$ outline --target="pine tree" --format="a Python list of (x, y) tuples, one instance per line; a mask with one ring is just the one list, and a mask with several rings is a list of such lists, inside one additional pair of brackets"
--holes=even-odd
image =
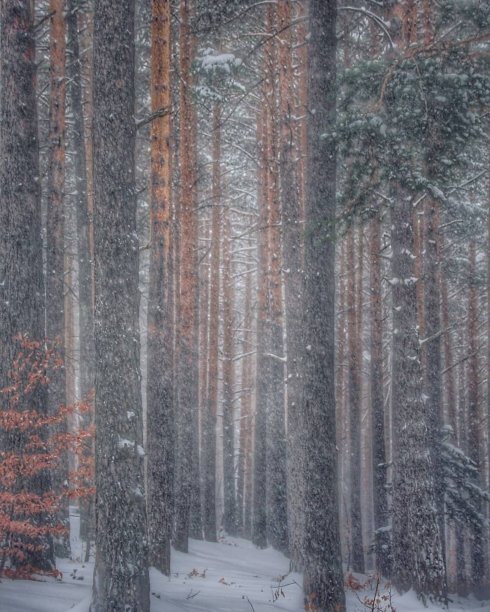
[[(1, 194), (0, 223), (0, 388), (6, 388), (17, 351), (17, 337), (27, 335), (30, 341), (39, 342), (44, 339), (45, 304), (41, 226), (41, 203), (35, 83), (36, 73), (33, 5), (29, 0), (7, 0), (0, 5), (0, 49), (2, 84), (0, 91), (0, 190)], [(44, 415), (47, 410), (46, 386), (37, 386), (33, 392), (25, 395), (17, 410), (33, 409)], [(29, 554), (31, 565), (44, 570), (53, 570), (55, 561), (52, 546), (47, 541), (41, 552)], [(44, 469), (31, 484), (33, 494), (42, 494), (51, 489), (50, 476)], [(7, 435), (2, 437), (2, 446), (5, 450), (12, 449), (15, 440)]]
[(148, 612), (150, 608), (146, 517), (143, 472), (141, 376), (140, 371), (138, 307), (139, 246), (136, 231), (136, 202), (134, 156), (136, 127), (134, 116), (134, 0), (124, 0), (116, 5), (109, 0), (96, 0), (94, 18), (94, 119), (95, 251), (95, 296), (96, 418), (96, 557), (91, 612), (106, 612), (127, 609), (137, 612)]
[(332, 612), (345, 609), (341, 560), (338, 510), (334, 372), (335, 288), (334, 267), (335, 253), (336, 153), (332, 136), (336, 115), (336, 24), (337, 6), (335, 0), (311, 0), (309, 10), (310, 38), (310, 65), (308, 95), (308, 145), (305, 226), (305, 283), (304, 294), (306, 306), (304, 336), (305, 345), (303, 403), (306, 443), (308, 447), (305, 470), (305, 534), (304, 549), (305, 566), (304, 577), (305, 609)]
[[(49, 341), (57, 343), (62, 359), (64, 352), (64, 295), (65, 291), (64, 274), (64, 262), (65, 207), (64, 198), (65, 170), (65, 109), (66, 103), (65, 52), (66, 48), (65, 31), (64, 0), (51, 0), (50, 5), (51, 17), (50, 40), (50, 83), (48, 187), (48, 199), (46, 229), (47, 239), (46, 262), (46, 335)], [(48, 410), (53, 414), (62, 406), (66, 405), (66, 371), (64, 367), (53, 372), (48, 387)], [(61, 557), (70, 557), (70, 538), (61, 538), (55, 541), (55, 555)], [(53, 476), (55, 489), (60, 489), (68, 477), (68, 470), (61, 467)], [(60, 509), (60, 520), (69, 528), (69, 510), (67, 502)]]
[(166, 575), (170, 575), (170, 543), (173, 513), (174, 426), (173, 385), (173, 348), (172, 271), (171, 263), (172, 243), (172, 182), (171, 155), (172, 129), (170, 109), (171, 101), (171, 19), (170, 2), (166, 0), (155, 0), (152, 4), (152, 71), (151, 82), (152, 114), (163, 114), (151, 122), (151, 206), (150, 215), (151, 227), (148, 318), (148, 369), (147, 392), (148, 512), (150, 562)]

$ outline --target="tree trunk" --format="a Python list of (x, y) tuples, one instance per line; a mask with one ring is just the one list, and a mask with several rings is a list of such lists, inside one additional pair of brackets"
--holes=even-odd
[(336, 157), (335, 144), (331, 134), (335, 124), (336, 110), (336, 19), (337, 9), (335, 0), (311, 0), (309, 8), (310, 38), (310, 66), (308, 94), (308, 144), (305, 228), (305, 277), (304, 302), (307, 306), (305, 313), (304, 341), (305, 345), (303, 403), (306, 444), (308, 448), (305, 470), (305, 481), (309, 484), (305, 489), (305, 554), (304, 589), (306, 606), (321, 612), (337, 612), (345, 610), (339, 531), (334, 377), (335, 365), (335, 231)]
[[(265, 357), (268, 362), (266, 370), (269, 375), (267, 382), (266, 411), (266, 471), (267, 535), (269, 543), (277, 549), (286, 552), (288, 548), (287, 517), (286, 452), (283, 325), (282, 280), (281, 211), (279, 192), (278, 126), (277, 119), (278, 95), (276, 83), (277, 53), (277, 45), (274, 37), (265, 48), (266, 74), (264, 90), (264, 102), (267, 108), (266, 137), (266, 169), (268, 173), (267, 188), (267, 214), (269, 262), (267, 278), (269, 301), (266, 338), (268, 342), (265, 348)], [(267, 23), (268, 31), (273, 32), (276, 25), (276, 10), (272, 6), (268, 8)]]
[(283, 258), (285, 293), (285, 307), (287, 338), (287, 402), (288, 440), (287, 459), (288, 525), (289, 555), (295, 568), (299, 570), (303, 567), (302, 554), (303, 550), (304, 514), (303, 510), (304, 490), (303, 472), (304, 466), (304, 449), (301, 438), (303, 430), (301, 410), (301, 383), (302, 318), (303, 256), (304, 239), (301, 225), (302, 215), (300, 200), (300, 168), (296, 158), (299, 152), (298, 141), (298, 131), (293, 118), (295, 110), (293, 105), (294, 85), (291, 21), (291, 0), (280, 0), (278, 7), (278, 27), (282, 34), (279, 47), (280, 125), (280, 189), (283, 237)]
[(213, 195), (211, 246), (210, 297), (209, 316), (208, 369), (208, 385), (207, 408), (203, 421), (204, 433), (204, 533), (206, 541), (217, 542), (216, 525), (216, 427), (218, 392), (218, 350), (219, 322), (220, 264), (220, 229), (221, 207), (221, 115), (220, 106), (216, 103), (213, 113), (213, 176), (212, 187)]
[[(32, 1), (26, 0), (4, 0), (0, 6), (0, 49), (2, 84), (0, 91), (0, 190), (1, 194), (0, 221), (0, 389), (4, 389), (10, 382), (9, 372), (20, 347), (19, 336), (28, 335), (30, 341), (42, 342), (44, 338), (45, 302), (43, 271), (43, 251), (41, 233), (41, 203), (35, 83), (36, 76), (35, 47)], [(40, 384), (33, 393), (25, 394), (18, 409), (34, 409), (45, 415), (47, 411), (47, 390)], [(55, 564), (51, 542), (46, 538), (44, 550), (29, 554), (25, 561), (39, 569), (52, 570)], [(33, 486), (33, 493), (40, 494), (50, 491), (51, 483), (47, 473), (42, 473)], [(12, 448), (14, 442), (10, 436), (2, 441), (3, 448)], [(10, 399), (5, 394), (4, 398), (7, 403)]]
[[(358, 311), (356, 307), (356, 293), (355, 228), (353, 224), (349, 229), (348, 242), (348, 278), (347, 299), (348, 321), (348, 348), (349, 356), (348, 379), (349, 414), (350, 436), (350, 516), (351, 538), (351, 555), (352, 568), (355, 572), (364, 573), (364, 557), (362, 535), (361, 502), (361, 391), (360, 387), (361, 379), (362, 356), (360, 348), (358, 317)], [(357, 308), (362, 307), (359, 303)], [(359, 269), (358, 274), (362, 273)]]
[[(68, 67), (70, 101), (73, 118), (73, 162), (75, 178), (76, 196), (75, 200), (78, 262), (79, 358), (80, 393), (82, 401), (89, 401), (93, 404), (94, 372), (94, 341), (93, 250), (87, 181), (88, 174), (86, 158), (84, 109), (82, 82), (82, 70), (79, 37), (79, 26), (80, 0), (68, 0), (68, 9), (66, 19), (70, 57)], [(94, 522), (92, 502), (83, 498), (80, 502), (81, 522), (80, 535), (86, 542), (86, 562), (90, 553), (90, 543), (93, 536), (92, 530)], [(88, 427), (93, 421), (93, 405), (84, 418), (84, 427)], [(93, 452), (91, 446), (86, 449), (87, 454)]]
[(395, 586), (402, 592), (412, 588), (421, 596), (444, 597), (444, 568), (443, 547), (436, 508), (436, 495), (430, 443), (431, 423), (422, 389), (422, 374), (419, 339), (417, 328), (417, 298), (413, 264), (414, 232), (411, 198), (397, 186), (392, 189), (397, 201), (393, 211), (391, 239), (392, 251), (393, 323), (392, 390), (393, 422), (393, 485), (392, 520), (393, 578)]
[(170, 543), (173, 513), (174, 439), (173, 364), (172, 253), (172, 180), (171, 151), (172, 127), (170, 114), (171, 98), (171, 11), (170, 0), (152, 0), (151, 104), (152, 114), (166, 108), (166, 116), (154, 119), (151, 125), (150, 241), (150, 255), (148, 320), (147, 436), (148, 518), (150, 563), (165, 574), (170, 576)]
[(382, 576), (387, 577), (391, 576), (391, 567), (389, 545), (389, 539), (387, 481), (387, 469), (385, 423), (383, 383), (383, 323), (382, 300), (381, 244), (381, 220), (377, 214), (371, 221), (370, 254), (371, 331), (370, 364), (370, 400), (372, 419), (372, 462), (373, 484), (374, 519), (376, 554), (376, 568)]
[(428, 404), (431, 408), (429, 418), (429, 435), (432, 465), (434, 472), (437, 509), (444, 559), (444, 567), (446, 571), (445, 548), (444, 483), (441, 459), (441, 445), (442, 429), (444, 421), (442, 400), (441, 333), (441, 324), (440, 297), (441, 277), (440, 271), (439, 204), (431, 198), (426, 207), (425, 230), (426, 234), (425, 247), (424, 291), (425, 297), (424, 309), (425, 313), (425, 350), (426, 358), (425, 377), (428, 400)]
[(122, 0), (116, 4), (110, 0), (96, 0), (94, 19), (94, 105), (95, 271), (96, 293), (95, 317), (96, 395), (96, 517), (96, 560), (91, 612), (115, 612), (126, 608), (134, 612), (149, 612), (149, 584), (142, 437), (142, 412), (138, 314), (139, 306), (139, 248), (136, 231), (136, 208), (134, 156), (135, 139), (134, 98), (134, 0)]
[(180, 286), (177, 385), (178, 398), (177, 405), (178, 409), (177, 424), (178, 430), (176, 478), (175, 521), (175, 547), (182, 552), (188, 552), (188, 539), (191, 528), (191, 509), (195, 496), (195, 480), (194, 475), (197, 434), (196, 426), (198, 415), (198, 275), (198, 229), (196, 187), (195, 146), (193, 121), (195, 121), (191, 89), (192, 84), (191, 65), (194, 49), (193, 39), (189, 23), (191, 8), (191, 0), (181, 0), (180, 7), (180, 167), (180, 264)]
[[(468, 363), (468, 455), (478, 469), (478, 477), (475, 482), (476, 486), (482, 486), (484, 460), (482, 454), (483, 441), (482, 436), (482, 418), (480, 405), (479, 382), (478, 327), (478, 301), (476, 279), (476, 248), (475, 241), (471, 239), (469, 247), (469, 273), (468, 282), (469, 286), (468, 309), (468, 352), (469, 356)], [(471, 557), (471, 576), (474, 593), (479, 594), (485, 577), (485, 548), (483, 527), (473, 525), (472, 530)], [(477, 511), (482, 512), (483, 508), (479, 507)]]
[[(48, 342), (54, 345), (60, 358), (64, 361), (64, 229), (65, 221), (64, 198), (65, 170), (65, 103), (66, 99), (65, 54), (66, 46), (65, 39), (64, 0), (50, 0), (51, 19), (50, 36), (50, 87), (49, 110), (49, 151), (48, 168), (46, 238), (46, 335)], [(51, 414), (56, 414), (61, 406), (66, 405), (66, 366), (64, 365), (51, 372), (48, 389), (48, 409)], [(56, 491), (62, 491), (68, 479), (68, 465), (65, 457), (58, 469), (53, 474), (53, 485)], [(69, 536), (59, 536), (54, 543), (56, 556), (66, 558), (70, 557), (70, 547)], [(69, 509), (68, 500), (64, 499), (58, 513), (58, 519), (69, 531)], [(61, 433), (66, 432), (66, 423), (57, 427), (57, 432)]]
[(240, 421), (240, 449), (238, 467), (237, 500), (237, 527), (244, 537), (250, 537), (251, 533), (250, 516), (251, 497), (247, 485), (250, 479), (252, 447), (252, 412), (251, 408), (252, 392), (252, 354), (253, 350), (252, 331), (253, 320), (252, 309), (252, 272), (248, 271), (246, 277), (244, 315), (244, 333), (242, 347), (243, 357), (242, 361), (241, 376)]
[(223, 525), (226, 532), (231, 535), (236, 535), (237, 528), (236, 515), (235, 469), (235, 451), (234, 382), (235, 378), (234, 374), (234, 296), (232, 258), (231, 211), (225, 208), (223, 251), (223, 409), (223, 458), (224, 510)]
[(267, 192), (268, 178), (264, 161), (265, 155), (265, 131), (266, 109), (262, 108), (257, 117), (257, 135), (259, 167), (258, 172), (258, 208), (259, 212), (258, 233), (258, 271), (256, 339), (257, 337), (255, 414), (254, 429), (253, 489), (252, 542), (260, 548), (265, 548), (267, 544), (266, 485), (266, 420), (267, 416), (266, 407), (268, 373), (267, 369), (269, 362), (265, 356), (267, 344), (267, 317), (269, 300), (267, 282), (267, 274), (269, 257), (268, 246), (267, 203)]

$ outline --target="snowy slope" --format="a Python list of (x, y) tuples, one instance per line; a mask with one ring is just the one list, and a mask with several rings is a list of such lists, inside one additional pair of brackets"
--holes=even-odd
[[(190, 555), (174, 552), (172, 577), (168, 579), (154, 569), (151, 574), (152, 594), (152, 612), (257, 612), (302, 612), (301, 575), (288, 573), (288, 560), (281, 554), (271, 549), (257, 550), (250, 542), (241, 539), (227, 538), (217, 544), (190, 540)], [(70, 561), (60, 561), (63, 578), (61, 582), (53, 580), (43, 582), (25, 581), (3, 581), (0, 585), (0, 612), (88, 612), (93, 565)], [(422, 610), (423, 606), (411, 592), (401, 598), (394, 593), (393, 604), (398, 612), (414, 612)], [(450, 609), (461, 611), (490, 611), (490, 602), (481, 603), (473, 600), (452, 604)], [(356, 595), (362, 600), (365, 594), (348, 592), (348, 611), (355, 612), (366, 610)], [(439, 610), (434, 605), (429, 610)], [(281, 583), (282, 593), (277, 591)], [(272, 601), (279, 594), (277, 601)]]

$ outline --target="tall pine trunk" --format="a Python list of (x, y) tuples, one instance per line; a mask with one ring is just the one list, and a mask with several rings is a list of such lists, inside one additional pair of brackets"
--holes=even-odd
[(171, 100), (171, 11), (170, 0), (154, 0), (152, 4), (151, 101), (152, 113), (166, 113), (163, 117), (156, 118), (151, 125), (150, 234), (150, 256), (148, 322), (147, 438), (148, 516), (150, 556), (150, 563), (166, 575), (170, 575), (170, 543), (173, 514), (174, 437), (173, 366), (172, 251), (172, 177), (171, 150), (172, 128), (170, 112)]
[(289, 555), (296, 569), (302, 568), (304, 520), (303, 503), (304, 492), (303, 469), (305, 459), (301, 436), (303, 431), (301, 408), (301, 391), (302, 377), (301, 370), (302, 326), (303, 248), (302, 214), (300, 199), (300, 168), (297, 159), (299, 151), (298, 142), (298, 131), (295, 124), (293, 53), (293, 42), (291, 29), (292, 9), (290, 0), (280, 0), (278, 7), (278, 28), (282, 32), (278, 52), (280, 100), (280, 190), (283, 236), (283, 259), (285, 294), (285, 310), (287, 366), (287, 419), (288, 425), (287, 470)]
[(444, 422), (442, 396), (442, 355), (441, 351), (442, 339), (440, 302), (441, 304), (441, 289), (439, 223), (439, 203), (431, 198), (426, 207), (425, 230), (426, 234), (425, 247), (424, 291), (425, 295), (425, 332), (426, 336), (425, 349), (426, 356), (425, 379), (428, 399), (427, 400), (430, 410), (429, 432), (432, 467), (434, 471), (436, 500), (440, 533), (444, 558), (444, 566), (446, 570), (445, 551), (444, 481), (441, 454), (441, 443), (442, 429)]
[(191, 512), (195, 498), (195, 454), (197, 439), (198, 397), (198, 226), (197, 212), (194, 123), (195, 119), (191, 89), (192, 83), (191, 64), (194, 51), (193, 36), (190, 29), (191, 0), (180, 0), (180, 149), (180, 239), (179, 264), (180, 284), (177, 372), (177, 429), (175, 524), (175, 548), (186, 553), (188, 549), (188, 539), (191, 529)]
[[(80, 393), (82, 400), (93, 403), (94, 373), (94, 306), (93, 283), (93, 237), (89, 211), (88, 172), (86, 156), (84, 106), (83, 102), (82, 67), (79, 30), (81, 5), (79, 0), (68, 0), (66, 21), (68, 38), (68, 46), (70, 57), (67, 68), (69, 79), (69, 97), (73, 118), (72, 128), (73, 156), (73, 168), (75, 176), (76, 197), (75, 201), (78, 265), (79, 361)], [(88, 561), (94, 521), (92, 498), (80, 500), (81, 520), (81, 536), (86, 542), (85, 561)], [(84, 426), (88, 427), (93, 420), (93, 404), (91, 409), (84, 417)], [(85, 449), (85, 453), (90, 454), (94, 451), (89, 445)]]
[[(28, 0), (4, 0), (0, 6), (0, 50), (2, 83), (0, 90), (0, 364), (0, 390), (10, 384), (9, 371), (20, 347), (19, 336), (26, 335), (34, 342), (44, 342), (45, 303), (43, 269), (43, 251), (41, 233), (41, 201), (39, 167), (38, 130), (35, 87), (36, 79), (35, 46), (32, 3)], [(55, 561), (51, 542), (46, 538), (44, 550), (30, 553), (25, 561), (38, 569), (53, 570)], [(38, 384), (35, 391), (26, 395), (18, 409), (38, 410), (42, 415), (47, 413), (47, 389)], [(42, 494), (50, 490), (51, 485), (49, 475), (43, 471), (35, 483), (31, 483), (34, 494)], [(2, 448), (11, 450), (16, 443), (10, 435), (2, 439)], [(3, 394), (3, 400), (8, 407), (9, 394)]]
[(381, 576), (390, 577), (391, 571), (389, 541), (386, 444), (383, 381), (383, 321), (382, 298), (381, 243), (381, 220), (377, 214), (371, 221), (370, 252), (371, 335), (370, 342), (370, 398), (372, 418), (372, 459), (373, 489), (376, 567)]
[(206, 541), (217, 542), (216, 523), (216, 427), (218, 392), (218, 357), (220, 271), (220, 240), (221, 196), (221, 119), (220, 105), (216, 104), (213, 113), (213, 165), (212, 188), (213, 206), (212, 210), (210, 290), (209, 321), (208, 358), (208, 382), (207, 405), (203, 421), (203, 435), (204, 457), (203, 465), (204, 497), (204, 533)]
[(420, 596), (444, 597), (444, 568), (443, 547), (436, 508), (436, 494), (430, 444), (431, 425), (428, 405), (422, 391), (422, 372), (417, 321), (417, 298), (413, 264), (414, 232), (411, 198), (401, 187), (397, 186), (392, 189), (396, 202), (392, 215), (391, 245), (392, 249), (393, 322), (392, 391), (393, 421), (393, 481), (392, 524), (393, 576), (394, 584), (402, 592), (413, 587)]
[(227, 207), (224, 211), (223, 272), (223, 409), (223, 470), (224, 506), (223, 527), (229, 535), (236, 535), (237, 526), (236, 515), (235, 458), (235, 432), (234, 389), (235, 374), (234, 355), (234, 288), (233, 284), (231, 212)]
[[(65, 60), (66, 41), (65, 37), (64, 0), (51, 0), (50, 55), (49, 139), (48, 180), (46, 234), (46, 334), (48, 342), (55, 345), (60, 358), (64, 361), (64, 334), (65, 330), (64, 295), (65, 288), (64, 249), (65, 215), (64, 193), (65, 177), (65, 111), (66, 93)], [(48, 409), (51, 414), (56, 414), (60, 407), (66, 405), (66, 364), (51, 372), (48, 389)], [(68, 467), (66, 456), (60, 466), (53, 474), (53, 486), (58, 491), (62, 491), (68, 480)], [(55, 555), (61, 557), (70, 557), (69, 535), (55, 538)], [(69, 530), (69, 512), (68, 499), (64, 498), (58, 513), (58, 520)], [(66, 433), (66, 424), (57, 426), (58, 433)]]
[[(359, 328), (358, 321), (360, 304), (356, 304), (356, 260), (355, 227), (353, 224), (349, 230), (347, 252), (348, 279), (347, 283), (348, 335), (348, 387), (349, 409), (350, 443), (350, 519), (351, 541), (351, 560), (353, 571), (364, 573), (364, 557), (362, 535), (361, 504), (361, 379), (362, 354), (360, 348)], [(362, 275), (362, 271), (358, 270), (358, 275)], [(360, 240), (362, 240), (362, 232), (360, 232)]]
[[(484, 460), (482, 454), (483, 440), (481, 422), (482, 424), (479, 387), (478, 307), (478, 300), (476, 280), (476, 248), (475, 241), (471, 240), (469, 246), (469, 269), (468, 282), (469, 286), (468, 305), (468, 390), (468, 455), (475, 465), (478, 471), (478, 476), (475, 480), (475, 486), (482, 486)], [(471, 578), (474, 591), (478, 594), (485, 577), (485, 556), (484, 527), (473, 523), (472, 528), (471, 557)], [(477, 510), (482, 513), (481, 503)]]
[(252, 542), (259, 547), (264, 549), (267, 545), (266, 483), (266, 424), (267, 412), (266, 408), (268, 372), (269, 361), (265, 356), (267, 344), (267, 316), (269, 300), (267, 282), (267, 275), (269, 256), (268, 248), (267, 189), (268, 182), (267, 177), (265, 158), (265, 133), (266, 111), (263, 107), (257, 115), (257, 136), (259, 165), (258, 174), (258, 207), (259, 211), (258, 244), (257, 302), (256, 345), (256, 376), (255, 383), (256, 389), (254, 431), (253, 470), (253, 483)]
[(95, 279), (96, 430), (96, 518), (96, 557), (91, 612), (105, 612), (129, 609), (135, 612), (148, 612), (150, 608), (146, 516), (143, 465), (141, 380), (139, 346), (139, 246), (136, 231), (136, 208), (134, 153), (136, 128), (134, 118), (134, 0), (122, 0), (116, 4), (110, 0), (96, 0), (94, 19), (94, 115)]
[[(266, 170), (268, 174), (267, 185), (267, 200), (268, 258), (267, 287), (269, 299), (267, 317), (267, 344), (265, 348), (265, 358), (268, 362), (267, 369), (268, 374), (266, 404), (266, 465), (267, 535), (269, 543), (277, 549), (286, 552), (288, 547), (287, 518), (286, 459), (284, 366), (282, 279), (281, 209), (279, 175), (279, 138), (277, 116), (278, 103), (277, 78), (277, 45), (275, 39), (271, 39), (265, 49), (266, 75), (264, 90), (264, 102), (267, 109), (266, 134)], [(268, 31), (273, 32), (276, 27), (277, 13), (275, 8), (269, 7), (267, 11), (267, 23)]]
[(305, 228), (305, 276), (304, 301), (306, 305), (304, 336), (305, 343), (303, 400), (305, 439), (308, 449), (305, 467), (305, 525), (304, 582), (305, 604), (320, 612), (337, 612), (345, 610), (340, 544), (338, 504), (335, 391), (334, 375), (335, 367), (335, 221), (336, 199), (336, 150), (332, 133), (335, 129), (336, 111), (336, 25), (337, 7), (336, 0), (311, 0), (309, 8), (310, 38), (310, 68), (308, 90), (308, 143)]

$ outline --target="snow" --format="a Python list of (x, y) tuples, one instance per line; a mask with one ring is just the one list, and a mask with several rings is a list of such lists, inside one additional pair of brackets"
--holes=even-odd
[[(151, 612), (251, 612), (253, 608), (257, 612), (300, 612), (303, 608), (300, 574), (289, 573), (289, 560), (280, 553), (272, 549), (260, 550), (247, 540), (227, 537), (217, 544), (191, 540), (189, 555), (173, 551), (172, 566), (172, 575), (169, 579), (156, 570), (151, 569)], [(48, 580), (41, 582), (4, 580), (0, 586), (0, 612), (88, 612), (92, 581), (93, 563), (83, 564), (78, 561), (60, 560), (59, 566), (63, 573), (62, 581)], [(398, 612), (417, 612), (424, 608), (413, 592), (400, 596), (392, 592), (393, 604)], [(452, 603), (449, 609), (466, 612), (490, 609), (490, 602), (478, 602), (472, 598)], [(362, 601), (369, 591), (347, 592), (348, 612), (360, 612), (366, 609)], [(430, 611), (441, 610), (437, 605), (430, 605), (426, 608)], [(79, 550), (77, 542), (72, 542), (74, 551)], [(359, 581), (364, 582), (365, 578), (356, 576)], [(283, 584), (282, 591), (277, 590)]]
[[(172, 574), (169, 578), (151, 568), (151, 612), (253, 612), (299, 612), (303, 611), (302, 578), (300, 574), (289, 572), (289, 560), (282, 554), (271, 548), (263, 550), (257, 549), (250, 541), (238, 538), (224, 537), (217, 543), (189, 540), (189, 554), (172, 551)], [(0, 584), (0, 612), (89, 612), (93, 574), (93, 562), (85, 564), (80, 561), (83, 555), (81, 542), (77, 536), (79, 525), (79, 515), (73, 506), (70, 513), (71, 525), (71, 549), (74, 560), (58, 560), (58, 569), (63, 573), (62, 580), (43, 578), (38, 581), (4, 580)], [(401, 596), (392, 590), (392, 603), (397, 612), (420, 612), (424, 607), (412, 591)], [(478, 601), (470, 597), (464, 600), (454, 599), (448, 609), (460, 612), (490, 611), (490, 601)], [(347, 612), (361, 612), (367, 609), (362, 602), (366, 596), (371, 596), (373, 591), (368, 588), (356, 591), (347, 590)], [(442, 610), (438, 605), (430, 604), (426, 609), (430, 612)], [(367, 577), (356, 574), (353, 578), (363, 584), (367, 581)], [(386, 586), (381, 584), (380, 595), (389, 593)]]

